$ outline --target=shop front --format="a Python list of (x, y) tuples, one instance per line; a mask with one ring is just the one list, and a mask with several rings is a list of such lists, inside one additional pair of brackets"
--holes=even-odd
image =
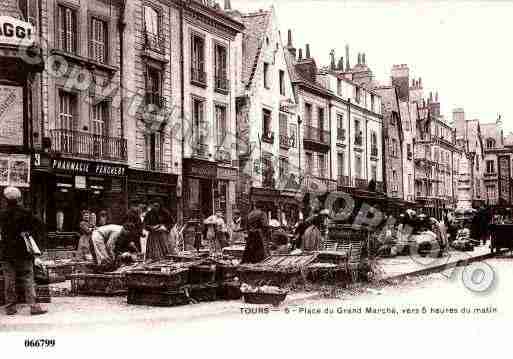
[(228, 223), (231, 219), (233, 210), (232, 205), (235, 201), (235, 186), (237, 179), (237, 172), (236, 168), (221, 166), (213, 162), (196, 159), (185, 159), (183, 167), (184, 187), (184, 220), (193, 221), (200, 223), (217, 211), (221, 211)]
[(148, 205), (157, 202), (161, 204), (163, 208), (167, 209), (175, 220), (178, 218), (178, 209), (177, 190), (178, 176), (174, 174), (163, 173), (147, 171), (132, 169), (128, 169), (127, 173), (128, 187), (128, 203), (130, 207), (136, 207), (142, 205)]
[[(33, 187), (34, 202), (38, 204), (38, 211), (45, 222), (49, 233), (46, 249), (74, 246), (81, 218), (81, 212), (87, 209), (92, 215), (92, 223), (98, 225), (100, 212), (107, 212), (107, 223), (121, 223), (126, 213), (127, 206), (126, 195), (126, 186), (127, 170), (126, 165), (82, 160), (60, 157), (47, 157), (37, 153), (34, 161), (33, 182), (38, 184)], [(61, 243), (61, 239), (68, 243)]]

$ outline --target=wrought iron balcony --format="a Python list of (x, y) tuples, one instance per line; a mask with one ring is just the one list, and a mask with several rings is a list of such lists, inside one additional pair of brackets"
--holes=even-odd
[(161, 96), (161, 94), (160, 93), (150, 92), (146, 92), (146, 104), (149, 105), (153, 105), (161, 109), (166, 107), (167, 103), (167, 101), (165, 97)]
[(337, 181), (328, 178), (308, 175), (302, 181), (302, 186), (308, 190), (321, 191), (325, 191), (332, 192), (337, 190)]
[(195, 156), (204, 157), (204, 158), (208, 157), (208, 145), (204, 143), (196, 143), (193, 149), (193, 155)]
[(203, 69), (191, 67), (191, 82), (194, 84), (204, 87), (207, 85), (206, 74), (207, 73), (203, 71)]
[(162, 54), (165, 53), (165, 37), (161, 35), (151, 33), (147, 31), (145, 33), (145, 45), (146, 49), (154, 51)]
[(350, 187), (351, 185), (350, 177), (348, 176), (340, 175), (338, 178), (337, 183), (339, 187)]
[(229, 91), (230, 87), (230, 83), (226, 76), (216, 76), (215, 79), (215, 90), (219, 92), (226, 93)]
[(274, 144), (274, 132), (270, 131), (264, 131), (264, 133), (262, 135), (262, 141), (270, 144)]
[(367, 190), (368, 188), (368, 181), (365, 179), (356, 178), (354, 179), (355, 185), (355, 187), (361, 189)]
[(326, 145), (330, 145), (330, 132), (319, 128), (307, 125), (304, 125), (304, 141), (309, 141), (318, 143)]
[(282, 135), (281, 135), (279, 136), (280, 140), (280, 147), (286, 149), (288, 149), (292, 147), (295, 147), (295, 138), (293, 138), (292, 136)]
[(127, 161), (127, 143), (126, 139), (93, 134), (85, 132), (61, 129), (50, 130), (51, 142), (51, 151), (57, 153), (79, 157), (94, 159), (117, 161)]

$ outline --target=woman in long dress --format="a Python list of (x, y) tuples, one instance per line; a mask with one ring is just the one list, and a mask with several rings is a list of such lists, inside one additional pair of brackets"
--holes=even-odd
[(159, 203), (155, 203), (150, 211), (146, 214), (144, 222), (145, 226), (148, 231), (148, 237), (146, 247), (146, 252), (145, 261), (156, 261), (164, 259), (168, 256), (175, 253), (174, 248), (170, 245), (169, 236), (169, 225), (171, 221), (171, 217), (167, 211), (161, 207)]
[(264, 212), (259, 209), (253, 209), (248, 216), (247, 222), (248, 228), (248, 236), (241, 263), (259, 263), (267, 257), (267, 250), (264, 239), (265, 233), (267, 231), (268, 223), (267, 217)]

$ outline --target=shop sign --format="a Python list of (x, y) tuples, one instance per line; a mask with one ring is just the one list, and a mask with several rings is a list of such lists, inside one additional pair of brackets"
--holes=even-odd
[(57, 171), (71, 173), (78, 175), (86, 175), (108, 177), (123, 177), (126, 173), (126, 167), (121, 165), (92, 162), (72, 159), (53, 159), (52, 164), (52, 170)]
[(217, 168), (215, 164), (206, 162), (184, 161), (184, 174), (191, 176), (211, 179), (216, 178), (217, 174)]
[(0, 88), (0, 144), (5, 145), (19, 146), (23, 145), (23, 91), (22, 87), (1, 85)]
[(78, 189), (85, 189), (87, 188), (86, 181), (86, 177), (84, 176), (75, 176), (75, 188)]
[(30, 187), (30, 166), (31, 160), (30, 156), (26, 155), (14, 155), (0, 154), (0, 186)]
[(251, 191), (251, 195), (254, 196), (258, 196), (275, 197), (276, 201), (277, 200), (280, 195), (280, 191), (272, 189), (262, 188), (252, 188)]
[(20, 20), (12, 17), (4, 16), (0, 16), (0, 45), (5, 45), (28, 46), (32, 45), (34, 40), (33, 36), (35, 32), (32, 24)]
[(217, 170), (217, 178), (221, 180), (237, 181), (238, 174), (237, 170), (232, 168), (218, 167)]
[(499, 197), (503, 202), (507, 203), (511, 203), (510, 186), (510, 163), (509, 156), (500, 156), (498, 160), (499, 162), (498, 170), (499, 184)]

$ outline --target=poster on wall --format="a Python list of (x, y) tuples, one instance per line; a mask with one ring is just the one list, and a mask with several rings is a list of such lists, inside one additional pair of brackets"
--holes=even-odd
[(24, 155), (0, 155), (0, 186), (30, 187), (30, 156)]
[(23, 91), (21, 87), (0, 85), (0, 145), (23, 146)]

